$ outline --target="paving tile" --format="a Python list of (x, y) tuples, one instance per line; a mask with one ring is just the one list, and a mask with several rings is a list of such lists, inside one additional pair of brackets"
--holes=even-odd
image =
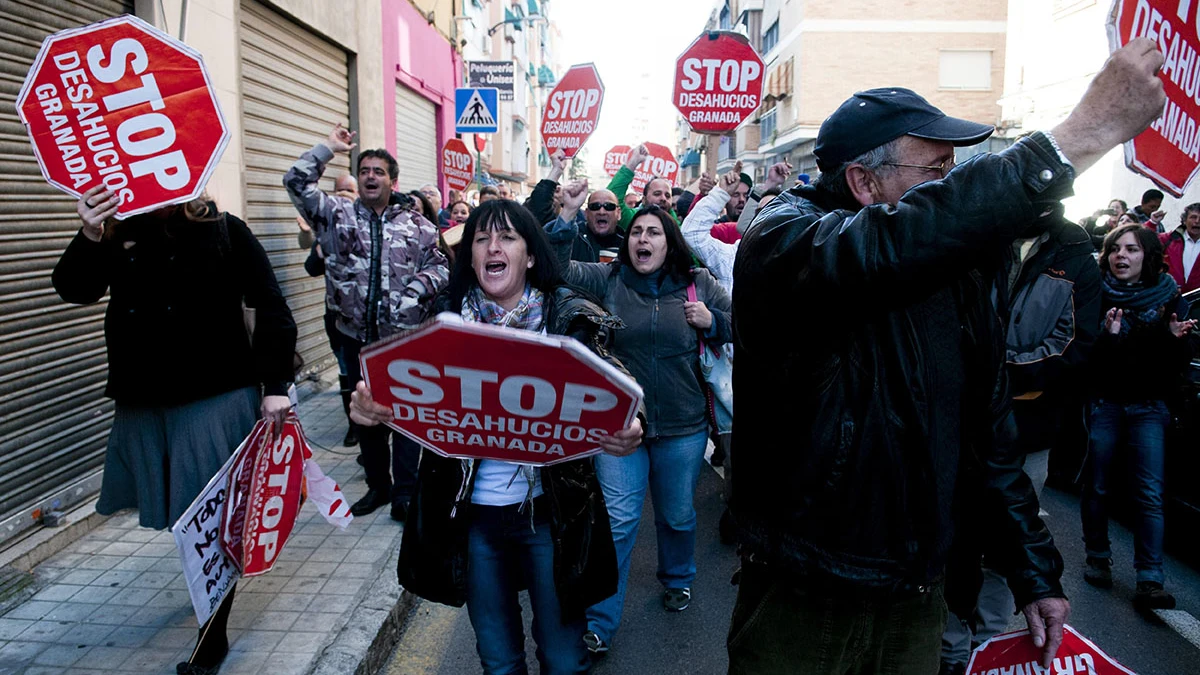
[(57, 666), (31, 665), (21, 672), (24, 675), (61, 675), (67, 672), (65, 669)]
[(239, 596), (235, 601), (235, 608), (231, 613), (227, 624), (230, 629), (246, 629), (252, 626), (258, 619), (262, 612), (260, 611), (243, 611), (239, 612), (237, 607), (243, 599)]
[(130, 585), (137, 588), (154, 589), (163, 589), (172, 584), (177, 578), (181, 576), (180, 572), (151, 571), (147, 571), (138, 576)]
[[(87, 555), (75, 566), (80, 569), (97, 570), (108, 570), (112, 568), (123, 560), (123, 556), (97, 554), (93, 551), (89, 551)], [(98, 549), (111, 544), (104, 542), (89, 542), (99, 544)]]
[(238, 588), (239, 593), (243, 592), (250, 593), (277, 593), (286, 585), (289, 579), (283, 576), (278, 576), (272, 573), (262, 576), (252, 578), (239, 583)]
[(177, 660), (178, 649), (159, 649), (141, 648), (134, 651), (132, 656), (121, 665), (122, 671), (150, 672), (161, 673), (174, 671)]
[(95, 605), (85, 604), (80, 604), (72, 602), (66, 602), (60, 604), (56, 607), (43, 618), (49, 620), (71, 622), (82, 622), (93, 610)]
[(338, 568), (338, 563), (305, 562), (299, 569), (294, 572), (294, 576), (323, 577), (330, 577)]
[(322, 545), (320, 548), (336, 550), (349, 550), (358, 548), (358, 544), (361, 537), (334, 537), (330, 536)]
[(197, 638), (197, 629), (188, 628), (166, 627), (159, 629), (156, 633), (146, 644), (147, 648), (176, 650), (193, 645)]
[(115, 565), (112, 569), (117, 570), (126, 571), (141, 572), (155, 568), (159, 562), (152, 558), (146, 557), (128, 557)]
[(281, 590), (283, 593), (295, 593), (313, 595), (318, 594), (323, 586), (327, 583), (324, 579), (317, 577), (298, 577), (288, 580)]
[(143, 544), (139, 542), (131, 542), (115, 541), (110, 543), (98, 552), (103, 555), (122, 556), (132, 555), (136, 551), (143, 547)]
[(359, 550), (351, 550), (343, 561), (347, 563), (376, 564), (383, 560), (390, 552), (386, 550), (364, 549)]
[(109, 647), (136, 648), (143, 646), (157, 633), (157, 627), (143, 627), (121, 626), (111, 633), (105, 639), (104, 646)]
[(27, 619), (20, 619), (4, 617), (0, 619), (0, 641), (6, 641), (11, 640), (32, 625), (35, 621)]
[(122, 588), (126, 587), (135, 579), (140, 575), (140, 572), (128, 570), (110, 570), (98, 576), (90, 585), (97, 586), (104, 586)]
[(127, 624), (131, 617), (141, 610), (141, 608), (132, 606), (122, 606), (102, 605), (97, 607), (84, 619), (84, 623), (120, 626)]
[(4, 618), (15, 619), (27, 619), (36, 620), (41, 619), (52, 611), (57, 608), (60, 603), (30, 600), (9, 611)]
[(261, 612), (258, 617), (252, 624), (247, 627), (251, 630), (270, 631), (287, 631), (293, 626), (301, 615), (300, 611), (276, 611), (268, 609), (268, 611)]
[(266, 661), (266, 665), (270, 672), (291, 675), (297, 675), (307, 672), (315, 657), (315, 654), (278, 651), (271, 654)]
[[(176, 613), (180, 611), (181, 607), (156, 607), (146, 606), (137, 608), (137, 612), (128, 619), (125, 625), (143, 627), (162, 628), (171, 625)], [(192, 614), (190, 603), (186, 608), (186, 614)]]
[(275, 648), (277, 652), (291, 652), (301, 654), (314, 654), (321, 648), (328, 637), (326, 633), (314, 632), (292, 632), (286, 634)]
[(334, 576), (337, 578), (345, 578), (349, 579), (360, 578), (370, 578), (376, 576), (377, 572), (374, 565), (357, 563), (342, 563), (337, 569)]
[(308, 563), (288, 561), (284, 560), (276, 563), (273, 567), (271, 574), (277, 577), (289, 577), (295, 575), (297, 570), (303, 565)]
[(55, 584), (46, 588), (34, 595), (32, 599), (36, 601), (63, 602), (67, 600), (84, 587), (80, 585)]
[(322, 547), (315, 550), (308, 558), (308, 562), (327, 562), (338, 563), (342, 562), (351, 551), (344, 548)]
[(140, 557), (166, 558), (178, 555), (178, 549), (173, 543), (169, 544), (165, 543), (146, 543), (131, 554)]
[(57, 580), (59, 584), (86, 585), (91, 583), (103, 572), (99, 570), (81, 570), (69, 571)]
[(186, 590), (172, 589), (166, 589), (158, 592), (146, 604), (147, 608), (157, 607), (162, 608), (176, 608), (185, 605), (190, 606), (190, 596)]
[(137, 542), (148, 543), (154, 540), (160, 533), (160, 531), (143, 528), (139, 528), (125, 532), (120, 535), (120, 541), (127, 542)]
[(108, 604), (113, 605), (127, 605), (139, 607), (145, 606), (149, 600), (158, 594), (159, 590), (150, 588), (140, 588), (128, 587), (122, 589), (110, 599)]
[(261, 611), (274, 599), (275, 595), (270, 593), (238, 593), (234, 603), (235, 610), (240, 609), (244, 611)]
[(247, 652), (261, 651), (266, 652), (273, 650), (286, 633), (282, 631), (272, 631), (248, 629), (244, 631), (235, 644), (231, 645), (231, 650)]
[(98, 646), (91, 649), (87, 655), (87, 666), (99, 670), (116, 670), (133, 655), (135, 650), (129, 648), (121, 647)]
[(115, 587), (85, 586), (71, 598), (71, 604), (101, 604), (107, 602), (122, 589)]
[(344, 612), (351, 607), (355, 605), (355, 596), (349, 595), (331, 595), (323, 596), (319, 601), (319, 606), (322, 612), (336, 613), (337, 612)]
[(276, 571), (279, 564), (286, 562), (301, 563), (309, 559), (311, 555), (316, 549), (309, 547), (303, 547), (293, 546), (289, 540), (286, 546), (279, 556), (279, 560), (272, 569), (272, 573)]
[(375, 550), (386, 550), (391, 548), (399, 543), (401, 531), (392, 536), (387, 537), (381, 536), (363, 536), (354, 548), (358, 550), (370, 549)]
[(239, 651), (233, 648), (222, 664), (220, 671), (221, 675), (248, 675), (266, 672), (278, 673), (282, 672), (268, 667), (269, 651)]
[(315, 534), (294, 534), (287, 539), (287, 547), (283, 550), (286, 552), (293, 546), (305, 548), (314, 548), (319, 546), (325, 537)]
[(38, 568), (59, 568), (74, 569), (85, 557), (83, 554), (69, 551), (73, 550), (69, 548), (64, 551), (57, 554), (42, 563)]
[[(75, 624), (71, 622), (64, 621), (43, 620), (32, 623), (17, 639), (23, 641), (46, 642), (55, 642), (61, 636), (67, 633)], [(52, 665), (71, 665), (69, 664), (48, 664)]]
[(90, 647), (79, 648), (73, 645), (52, 645), (44, 647), (38, 656), (34, 660), (35, 665), (54, 666), (62, 668), (73, 665), (90, 651)]
[(105, 671), (87, 668), (71, 667), (73, 668), (68, 668), (62, 671), (62, 675), (105, 675)]
[(0, 648), (0, 663), (17, 667), (30, 662), (36, 657), (46, 645), (34, 642), (15, 641), (17, 642), (9, 642)]
[(114, 630), (113, 626), (94, 624), (78, 623), (71, 625), (70, 629), (55, 641), (60, 644), (77, 646), (81, 645), (92, 646), (102, 645), (109, 634)]
[(281, 593), (275, 595), (265, 608), (268, 611), (293, 611), (298, 612), (305, 611), (314, 600), (314, 596), (307, 594), (301, 594)]
[(349, 579), (340, 577), (329, 580), (322, 589), (322, 594), (329, 595), (356, 595), (363, 587), (367, 583), (368, 579)]

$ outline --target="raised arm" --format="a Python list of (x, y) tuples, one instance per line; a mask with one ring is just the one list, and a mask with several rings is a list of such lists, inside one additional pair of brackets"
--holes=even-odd
[(583, 262), (571, 260), (571, 253), (574, 241), (578, 234), (578, 220), (579, 211), (588, 194), (587, 179), (581, 179), (572, 182), (563, 187), (563, 205), (558, 217), (544, 227), (556, 256), (558, 265), (564, 281), (585, 291), (597, 298), (601, 299), (606, 295), (607, 282), (611, 268), (610, 264)]
[(649, 153), (643, 143), (631, 148), (624, 164), (613, 177), (606, 188), (614, 194), (621, 209), (621, 218), (618, 224), (622, 231), (627, 230), (636, 211), (625, 205), (624, 198), (634, 177), (636, 168), (649, 157)]
[(339, 123), (335, 127), (326, 141), (318, 144), (301, 156), (284, 175), (283, 183), (293, 204), (304, 220), (317, 230), (319, 239), (323, 230), (331, 224), (335, 201), (343, 198), (327, 195), (318, 187), (318, 183), (329, 161), (339, 152), (349, 152), (354, 146), (354, 133), (347, 130)]

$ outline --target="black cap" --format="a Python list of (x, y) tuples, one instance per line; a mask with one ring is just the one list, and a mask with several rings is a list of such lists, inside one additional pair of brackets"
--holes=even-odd
[(904, 135), (933, 140), (950, 142), (957, 146), (975, 145), (989, 137), (994, 131), (994, 127), (947, 116), (918, 94), (906, 88), (890, 87), (858, 92), (844, 102), (823, 123), (818, 133), (814, 150), (818, 165), (822, 172), (833, 171), (848, 161)]

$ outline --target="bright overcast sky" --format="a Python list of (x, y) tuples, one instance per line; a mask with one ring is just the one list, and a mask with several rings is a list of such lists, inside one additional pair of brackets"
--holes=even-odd
[[(605, 86), (605, 97), (597, 129), (587, 143), (589, 165), (599, 166), (606, 151), (613, 145), (652, 141), (674, 148), (676, 110), (671, 102), (675, 62), (680, 53), (701, 33), (714, 5), (710, 0), (608, 0), (602, 3), (591, 0), (554, 0), (550, 11), (563, 36), (558, 47), (564, 69), (575, 63), (595, 62)], [(647, 85), (651, 138), (630, 138), (644, 94), (642, 85)]]

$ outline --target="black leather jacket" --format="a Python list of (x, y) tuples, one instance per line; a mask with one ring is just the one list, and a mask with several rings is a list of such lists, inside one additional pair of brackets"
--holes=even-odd
[[(1068, 194), (1074, 174), (1043, 135), (1034, 133), (1000, 154), (980, 155), (954, 169), (945, 179), (921, 184), (908, 191), (896, 206), (846, 204), (821, 188), (796, 187), (765, 206), (741, 243), (734, 270), (734, 386), (738, 409), (733, 436), (732, 506), (744, 555), (785, 572), (868, 592), (906, 592), (942, 580), (956, 521), (1007, 544), (996, 567), (1005, 571), (1019, 605), (1045, 597), (1061, 597), (1062, 560), (1038, 514), (1038, 502), (1012, 442), (1015, 432), (1005, 374), (1003, 328), (988, 297), (994, 274), (977, 272)], [(932, 295), (949, 290), (946, 311), (957, 312), (962, 328), (962, 420), (946, 421), (929, 387), (931, 344), (925, 342), (913, 309)], [(962, 431), (961, 448), (934, 447), (929, 430), (949, 422)]]
[[(430, 601), (460, 607), (466, 602), (467, 537), (475, 472), (464, 490), (466, 460), (444, 458), (431, 451), (422, 453), (417, 482), (410, 504), (398, 562), (398, 582), (411, 592)], [(617, 588), (617, 562), (606, 506), (591, 458), (555, 464), (541, 469), (543, 492), (550, 505), (551, 532), (554, 543), (554, 576), (561, 608), (565, 616), (581, 617), (586, 608), (614, 594)], [(592, 301), (565, 286), (557, 289), (545, 304), (547, 332), (574, 338), (624, 372), (624, 368), (608, 354), (607, 346), (611, 331), (622, 327), (621, 322)], [(434, 302), (434, 312), (452, 311), (444, 294)]]

